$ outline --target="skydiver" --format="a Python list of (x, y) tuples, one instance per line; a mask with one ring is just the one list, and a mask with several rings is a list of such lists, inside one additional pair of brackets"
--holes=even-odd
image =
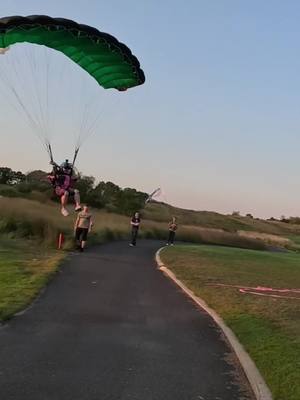
[(55, 194), (60, 197), (61, 205), (61, 211), (62, 215), (66, 217), (69, 213), (66, 207), (67, 206), (69, 197), (74, 197), (75, 207), (75, 212), (81, 211), (80, 198), (80, 194), (78, 190), (73, 187), (77, 179), (74, 173), (73, 169), (73, 165), (67, 159), (60, 166), (52, 160), (50, 163), (53, 167), (52, 173), (47, 177), (53, 186)]

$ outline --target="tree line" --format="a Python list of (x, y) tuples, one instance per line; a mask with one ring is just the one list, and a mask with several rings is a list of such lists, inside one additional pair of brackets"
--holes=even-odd
[[(99, 209), (106, 209), (107, 211), (130, 215), (136, 211), (142, 209), (148, 196), (146, 193), (137, 190), (133, 188), (122, 188), (112, 182), (107, 182), (101, 181), (97, 183), (93, 176), (85, 176), (79, 173), (76, 188), (80, 191), (82, 202)], [(33, 192), (39, 192), (43, 193), (54, 201), (57, 201), (57, 197), (54, 194), (51, 186), (47, 179), (48, 172), (40, 170), (35, 170), (25, 174), (20, 171), (15, 171), (8, 167), (0, 167), (0, 195), (15, 197), (26, 197)]]

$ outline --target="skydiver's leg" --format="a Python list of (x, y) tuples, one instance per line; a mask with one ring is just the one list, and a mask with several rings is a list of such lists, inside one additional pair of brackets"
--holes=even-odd
[(80, 197), (80, 192), (76, 189), (74, 189), (74, 195), (75, 207), (75, 211), (79, 211), (81, 210)]
[(66, 207), (68, 202), (69, 193), (66, 191), (64, 191), (63, 195), (61, 197), (61, 203), (62, 207)]
[(68, 191), (64, 191), (64, 192), (61, 197), (61, 212), (63, 216), (68, 216), (69, 214), (69, 213), (66, 208), (66, 207), (68, 203), (68, 199), (69, 195)]

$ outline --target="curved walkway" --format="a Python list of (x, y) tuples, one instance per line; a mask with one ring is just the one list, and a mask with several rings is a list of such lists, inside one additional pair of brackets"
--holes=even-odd
[(249, 386), (234, 355), (219, 329), (208, 315), (200, 311), (168, 280), (155, 267), (154, 254), (161, 245), (159, 241), (140, 241), (137, 248), (130, 248), (126, 242), (118, 242), (96, 247), (84, 253), (71, 256), (45, 291), (27, 311), (13, 319), (0, 330), (0, 398), (7, 400), (242, 400), (254, 399)]

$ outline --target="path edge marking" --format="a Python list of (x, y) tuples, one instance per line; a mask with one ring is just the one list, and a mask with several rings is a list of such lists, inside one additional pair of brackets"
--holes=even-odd
[(257, 400), (273, 400), (271, 392), (254, 362), (244, 348), (232, 330), (227, 326), (222, 318), (211, 308), (206, 303), (206, 302), (197, 296), (181, 281), (175, 275), (162, 261), (160, 255), (161, 251), (166, 247), (162, 247), (155, 253), (155, 260), (158, 266), (158, 269), (178, 286), (179, 286), (184, 293), (193, 300), (196, 305), (206, 312), (215, 322), (220, 328), (224, 334), (234, 351), (243, 369), (253, 391)]

